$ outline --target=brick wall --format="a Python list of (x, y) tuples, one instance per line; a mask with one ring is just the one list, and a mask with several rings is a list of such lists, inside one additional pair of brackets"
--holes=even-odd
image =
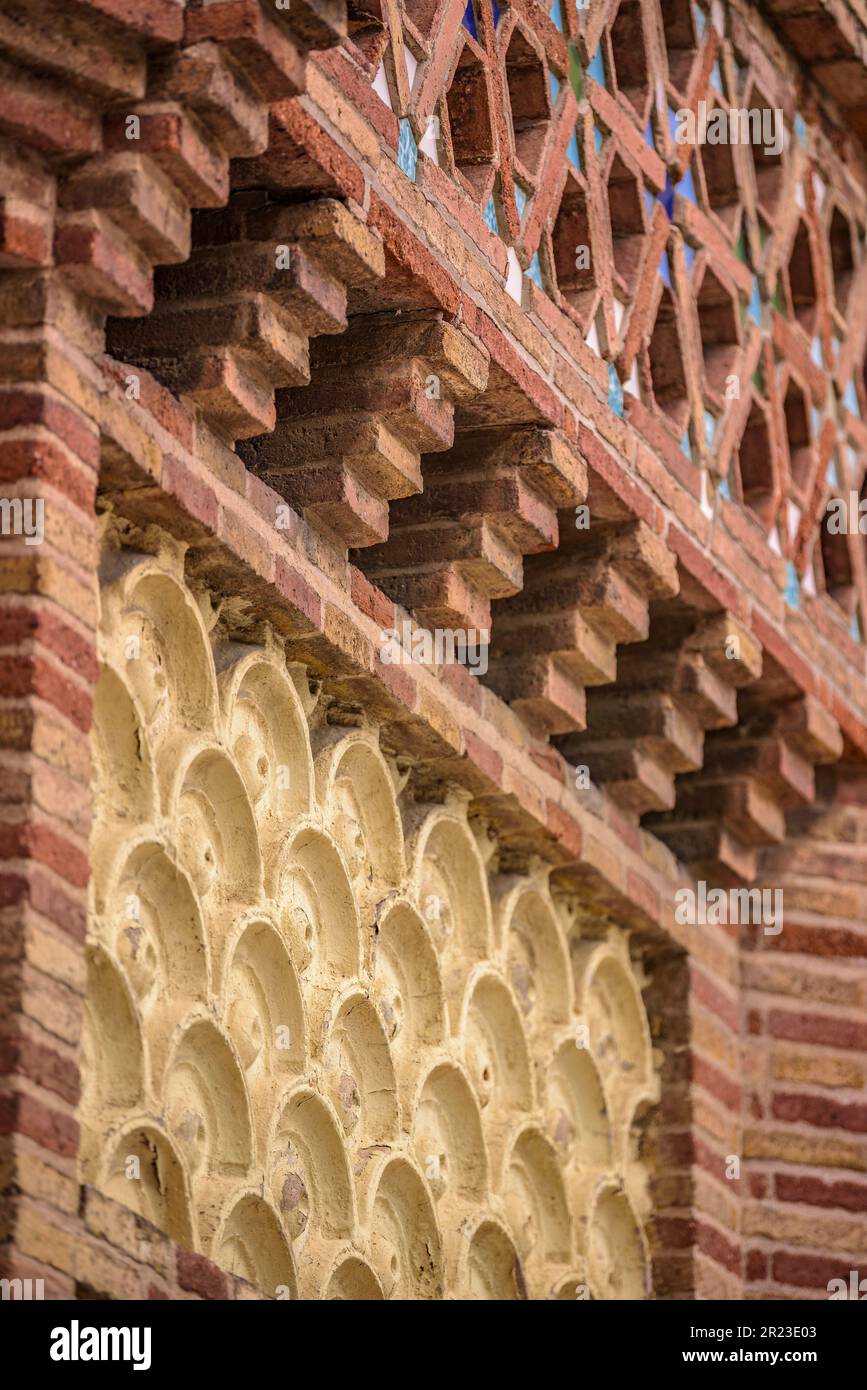
[[(130, 1217), (79, 1186), (77, 1106), (85, 963), (100, 542), (144, 545), (155, 524), (185, 543), (192, 582), (230, 597), (253, 636), (267, 623), (343, 718), (372, 717), (420, 801), (457, 788), (497, 838), (502, 869), (523, 874), (541, 861), (592, 921), (628, 930), (654, 965), (645, 997), (659, 1054), (662, 1103), (640, 1140), (655, 1162), (654, 1281), (658, 1297), (823, 1297), (829, 1279), (863, 1266), (864, 999), (861, 873), (867, 576), (862, 539), (821, 529), (826, 501), (864, 484), (866, 200), (861, 12), (849, 4), (617, 4), (506, 7), (445, 5), (429, 16), (390, 0), (376, 16), (317, 0), (278, 14), (256, 0), (204, 6), (78, 0), (62, 12), (0, 20), (0, 497), (46, 503), (43, 543), (4, 533), (0, 545), (0, 898), (2, 1265), (44, 1278), (53, 1293), (224, 1292), (223, 1276), (178, 1256), (155, 1234), (133, 1252)], [(781, 164), (704, 150), (693, 199), (668, 117), (721, 87), (729, 98), (781, 107), (789, 134)], [(491, 626), (490, 677), (382, 663), (381, 633), (406, 619), (420, 626)], [(675, 891), (698, 880), (784, 889), (784, 932), (690, 927), (674, 919)], [(568, 247), (585, 236), (593, 251), (591, 280), (572, 279)], [(728, 402), (716, 378), (723, 359), (745, 388)], [(442, 131), (435, 157), (425, 133), (435, 113)], [(592, 521), (586, 536), (573, 525), (582, 504)]]

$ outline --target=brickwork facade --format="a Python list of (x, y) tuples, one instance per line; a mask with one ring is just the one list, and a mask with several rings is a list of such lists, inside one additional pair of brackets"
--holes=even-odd
[[(857, 515), (867, 468), (867, 87), (867, 17), (855, 0), (681, 0), (469, 0), (291, 1), (77, 0), (40, 6), (0, 2), (0, 943), (0, 1275), (44, 1278), (49, 1297), (827, 1298), (829, 1280), (867, 1274), (867, 821), (867, 566)], [(783, 905), (780, 921), (684, 917), (681, 893), (747, 894)], [(456, 632), (477, 636), (474, 662), (397, 653)], [(707, 139), (714, 110), (757, 118), (749, 139)]]

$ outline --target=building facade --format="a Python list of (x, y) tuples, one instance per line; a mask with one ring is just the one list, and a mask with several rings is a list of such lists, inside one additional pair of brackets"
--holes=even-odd
[(867, 568), (865, 564), (867, 440), (867, 14), (858, 0), (555, 0), (550, 10), (532, 0), (147, 0), (4, 0), (0, 7), (0, 991), (0, 1277), (38, 1281), (48, 1298), (827, 1299), (832, 1280), (867, 1277)]

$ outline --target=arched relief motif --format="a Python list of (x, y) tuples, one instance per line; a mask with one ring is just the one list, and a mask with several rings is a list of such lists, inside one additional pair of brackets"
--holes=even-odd
[(165, 1231), (276, 1298), (618, 1298), (650, 1292), (645, 1224), (651, 1215), (644, 1129), (657, 1094), (648, 1025), (624, 933), (584, 939), (580, 917), (551, 894), (546, 871), (524, 877), (490, 876), (484, 839), (473, 832), (460, 799), (435, 806), (405, 804), (373, 730), (328, 726), (269, 636), (260, 647), (225, 641), (207, 598), (194, 596), (184, 579), (182, 558), (168, 547), (157, 557), (115, 556), (104, 592), (94, 747), (97, 782), (82, 1103), (82, 1176)]

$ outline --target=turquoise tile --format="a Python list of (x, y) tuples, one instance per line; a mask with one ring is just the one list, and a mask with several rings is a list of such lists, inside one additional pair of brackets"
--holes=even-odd
[(402, 171), (414, 182), (416, 177), (418, 154), (416, 142), (414, 138), (409, 120), (405, 117), (400, 121), (399, 132), (398, 157), (398, 164)]
[(621, 381), (613, 364), (609, 363), (608, 370), (609, 389), (608, 394), (608, 403), (613, 412), (619, 416), (623, 416), (624, 395)]
[(786, 603), (789, 607), (797, 609), (800, 605), (800, 586), (797, 573), (792, 562), (788, 560), (786, 568), (786, 582), (784, 595)]

